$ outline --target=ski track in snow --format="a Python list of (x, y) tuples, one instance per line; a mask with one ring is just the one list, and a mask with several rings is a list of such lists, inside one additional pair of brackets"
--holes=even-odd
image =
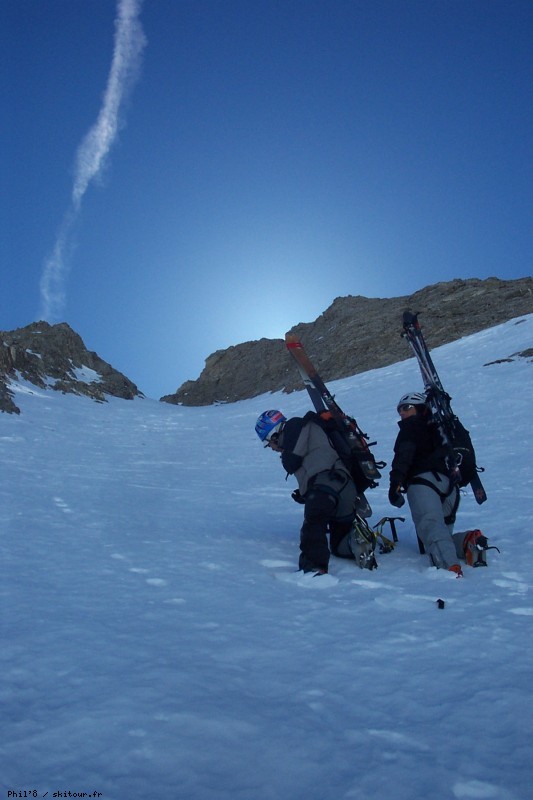
[[(530, 398), (532, 365), (524, 360), (482, 366), (531, 346), (532, 315), (434, 350), (433, 357), (454, 409), (472, 433), (489, 500), (479, 508), (468, 491), (463, 498), (456, 530), (480, 527), (501, 552), (489, 551), (488, 569), (466, 569), (463, 581), (431, 567), (418, 551), (409, 515), (388, 506), (386, 472), (379, 488), (367, 493), (374, 510), (371, 524), (386, 515), (407, 517), (398, 527), (399, 543), (393, 553), (378, 556), (378, 570), (359, 571), (353, 563), (333, 558), (329, 576), (309, 578), (296, 573), (301, 508), (294, 503), (277, 457), (260, 447), (253, 430), (257, 415), (268, 407), (299, 415), (308, 409), (307, 393), (268, 395), (226, 406), (184, 408), (143, 400), (104, 403), (15, 383), (21, 416), (0, 415), (2, 577), (0, 582), (2, 637), (2, 732), (0, 782), (3, 798), (12, 790), (100, 792), (105, 800), (169, 797), (178, 800), (364, 800), (468, 799), (525, 800), (530, 796), (533, 719), (531, 698), (533, 601), (530, 595), (532, 499)], [(389, 462), (396, 431), (395, 397), (420, 384), (416, 363), (412, 360), (330, 384), (339, 402), (377, 441), (376, 456)]]

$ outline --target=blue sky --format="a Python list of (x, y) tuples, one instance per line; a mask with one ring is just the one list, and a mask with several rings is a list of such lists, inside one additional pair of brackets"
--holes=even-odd
[(0, 236), (2, 281), (0, 329), (14, 329), (38, 319), (43, 311), (42, 276), (64, 230), (60, 294), (49, 321), (67, 321), (92, 349), (127, 375), (149, 396), (157, 397), (198, 376), (209, 353), (250, 339), (281, 336), (295, 323), (314, 320), (339, 295), (389, 297), (408, 294), (433, 282), (470, 277), (518, 278), (531, 274), (532, 214), (531, 187), (533, 3), (523, 0), (289, 0), (285, 2), (246, 0), (123, 0), (135, 18), (138, 51), (131, 80), (124, 78), (116, 119), (119, 124), (75, 208), (71, 200), (80, 169), (76, 154), (101, 115), (118, 46), (114, 38), (119, 9), (113, 0), (3, 0), (0, 9), (2, 76), (2, 199)]

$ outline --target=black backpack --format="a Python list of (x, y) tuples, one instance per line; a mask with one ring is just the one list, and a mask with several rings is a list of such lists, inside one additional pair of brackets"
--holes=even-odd
[(461, 487), (467, 486), (474, 478), (480, 470), (476, 464), (476, 456), (469, 432), (462, 424), (458, 418), (455, 416), (447, 434), (454, 454), (455, 464), (459, 468), (460, 478), (457, 484)]
[[(313, 422), (323, 429), (328, 437), (330, 443), (349, 472), (359, 494), (363, 493), (367, 489), (377, 484), (366, 476), (360, 464), (361, 450), (353, 446), (347, 430), (341, 430), (338, 424), (329, 411), (318, 413), (310, 410), (303, 418), (304, 423)], [(376, 466), (380, 466), (366, 445), (364, 453), (364, 459), (371, 459)], [(356, 424), (355, 420), (345, 414), (346, 419)]]
[[(445, 461), (451, 480), (460, 487), (465, 487), (476, 477), (478, 472), (483, 472), (483, 468), (478, 467), (476, 463), (476, 456), (469, 432), (455, 415), (440, 422), (434, 417), (437, 415), (431, 415), (428, 422), (433, 431), (433, 435), (436, 449), (435, 454)], [(447, 442), (443, 441), (445, 435)]]

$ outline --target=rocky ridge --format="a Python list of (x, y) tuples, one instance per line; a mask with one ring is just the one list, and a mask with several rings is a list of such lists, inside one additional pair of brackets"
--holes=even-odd
[[(533, 277), (509, 281), (494, 278), (459, 280), (435, 284), (408, 296), (381, 299), (352, 296), (336, 298), (329, 308), (313, 322), (296, 324), (290, 332), (299, 336), (325, 381), (346, 377), (411, 358), (409, 347), (401, 336), (402, 312), (407, 309), (419, 313), (424, 335), (430, 349), (525, 314), (533, 313)], [(93, 352), (87, 350), (80, 336), (65, 323), (53, 325), (40, 321), (12, 331), (0, 331), (0, 411), (19, 413), (13, 388), (21, 378), (39, 388), (85, 395), (101, 402), (109, 395), (126, 399), (144, 396), (136, 385)], [(303, 387), (283, 340), (263, 338), (217, 351), (206, 359), (205, 367), (197, 380), (186, 382), (174, 393), (160, 399), (168, 403), (195, 406), (234, 401), (281, 390), (289, 392)], [(532, 359), (533, 348), (519, 355)]]
[[(424, 335), (430, 349), (533, 311), (533, 277), (507, 281), (495, 278), (456, 280), (434, 284), (412, 294), (395, 298), (338, 297), (316, 321), (295, 325), (290, 332), (298, 335), (325, 382), (350, 376), (375, 368), (386, 366), (411, 357), (411, 351), (401, 335), (402, 315), (406, 309), (419, 313)], [(268, 392), (284, 391), (290, 392), (302, 386), (282, 339), (265, 339), (236, 345), (211, 354), (206, 360), (204, 369), (197, 380), (185, 382), (174, 394), (164, 396), (161, 400), (169, 403), (198, 406), (222, 402), (232, 402)]]
[(12, 413), (21, 413), (14, 401), (15, 394), (11, 386), (21, 378), (37, 387), (88, 396), (100, 402), (105, 401), (107, 395), (129, 399), (144, 396), (131, 381), (92, 351), (88, 351), (81, 337), (64, 322), (54, 325), (41, 321), (13, 331), (0, 331), (0, 410)]

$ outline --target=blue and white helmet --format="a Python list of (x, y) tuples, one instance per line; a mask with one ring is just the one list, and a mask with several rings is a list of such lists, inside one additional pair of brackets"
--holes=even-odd
[(273, 434), (279, 433), (283, 425), (286, 421), (286, 417), (278, 410), (267, 410), (258, 417), (255, 427), (255, 430), (261, 441), (262, 441), (268, 444)]

